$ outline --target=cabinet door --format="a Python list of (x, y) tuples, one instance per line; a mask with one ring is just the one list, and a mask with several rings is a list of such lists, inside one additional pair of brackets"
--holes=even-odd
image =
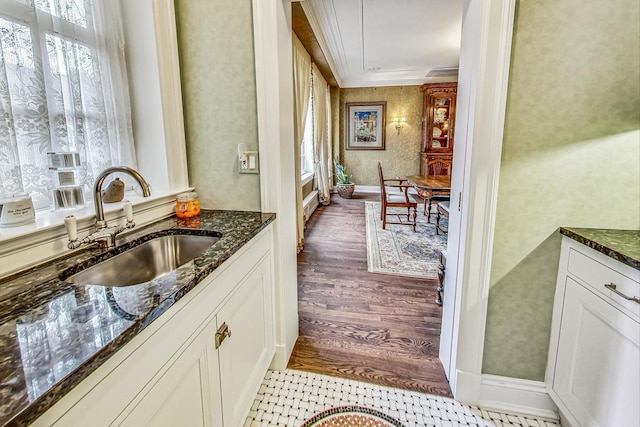
[(640, 325), (635, 321), (567, 276), (564, 305), (560, 330), (554, 382), (553, 388), (581, 426), (640, 426), (640, 412), (638, 402), (640, 402)]
[(430, 122), (428, 128), (430, 133), (426, 135), (428, 143), (427, 152), (451, 152), (453, 143), (453, 114), (455, 106), (455, 98), (453, 94), (432, 95), (429, 117)]
[(437, 83), (433, 84), (426, 84), (421, 87), (424, 92), (423, 99), (422, 152), (435, 153), (452, 153), (454, 141), (456, 97), (457, 87), (457, 83)]
[(114, 424), (124, 426), (201, 426), (222, 426), (222, 415), (217, 352), (214, 347), (215, 318), (208, 323), (188, 346), (180, 354), (176, 356), (168, 368), (163, 370), (142, 392), (140, 397), (123, 414)]
[(263, 379), (274, 353), (271, 287), (271, 269), (270, 254), (267, 254), (245, 278), (231, 297), (218, 314), (218, 327), (225, 323), (231, 332), (231, 336), (227, 338), (220, 344), (219, 351), (220, 374), (222, 394), (224, 425), (229, 427), (242, 425)]

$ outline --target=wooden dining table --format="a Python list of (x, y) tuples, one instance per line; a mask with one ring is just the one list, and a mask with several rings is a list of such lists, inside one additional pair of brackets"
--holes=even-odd
[(435, 196), (446, 196), (450, 195), (451, 187), (451, 176), (445, 175), (412, 175), (406, 177), (410, 185), (414, 186), (419, 196), (425, 200), (424, 206), (425, 214), (430, 214), (431, 199)]

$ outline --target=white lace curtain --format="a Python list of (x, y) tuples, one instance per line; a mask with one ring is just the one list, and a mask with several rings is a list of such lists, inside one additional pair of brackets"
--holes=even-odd
[(0, 0), (0, 196), (23, 192), (30, 193), (38, 207), (48, 203), (52, 180), (48, 167), (46, 153), (53, 151), (69, 151), (79, 153), (81, 164), (79, 179), (86, 192), (90, 192), (95, 178), (101, 170), (114, 165), (136, 166), (130, 116), (129, 94), (124, 57), (124, 41), (118, 1), (94, 0)]

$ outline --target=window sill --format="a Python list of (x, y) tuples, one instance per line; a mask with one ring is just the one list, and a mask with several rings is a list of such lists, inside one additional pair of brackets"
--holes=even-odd
[[(0, 276), (16, 271), (59, 255), (68, 250), (66, 246), (68, 239), (64, 223), (64, 218), (69, 215), (74, 215), (77, 220), (78, 236), (82, 237), (92, 231), (95, 221), (95, 214), (92, 199), (81, 209), (58, 211), (37, 211), (35, 223), (14, 227), (8, 227), (0, 228), (0, 257), (3, 257), (3, 264), (0, 268)], [(138, 195), (133, 191), (126, 194), (124, 199), (132, 202), (134, 214), (134, 220), (137, 226), (142, 226), (159, 218), (169, 215), (174, 211), (176, 194), (190, 190), (189, 188), (178, 190), (158, 193), (146, 198)], [(111, 225), (124, 221), (123, 202), (104, 205), (105, 218)]]
[(314, 173), (306, 173), (301, 176), (301, 185), (303, 186), (307, 184), (312, 181), (315, 175)]

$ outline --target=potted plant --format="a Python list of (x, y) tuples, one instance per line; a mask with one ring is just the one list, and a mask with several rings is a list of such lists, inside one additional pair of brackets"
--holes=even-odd
[(353, 192), (354, 192), (355, 184), (351, 182), (350, 177), (347, 173), (346, 167), (340, 164), (335, 160), (334, 161), (335, 175), (337, 180), (336, 184), (336, 188), (340, 197), (345, 198), (352, 198)]

